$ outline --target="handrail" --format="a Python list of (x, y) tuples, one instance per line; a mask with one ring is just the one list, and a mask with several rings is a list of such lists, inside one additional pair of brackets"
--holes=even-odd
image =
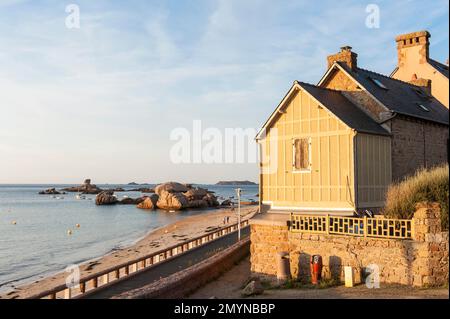
[[(26, 298), (27, 299), (42, 299), (47, 298), (52, 299), (56, 299), (58, 293), (65, 292), (64, 299), (72, 299), (72, 289), (79, 289), (80, 292), (77, 296), (97, 290), (105, 285), (127, 277), (165, 261), (188, 251), (204, 245), (224, 236), (234, 233), (238, 230), (238, 223), (225, 227), (221, 227), (217, 230), (209, 233), (192, 238), (186, 241), (157, 251), (152, 253), (108, 268), (96, 273), (80, 278), (79, 284), (73, 287), (69, 287), (65, 284), (59, 285), (51, 289), (47, 290)], [(249, 225), (249, 218), (241, 222), (241, 228), (245, 227)], [(116, 276), (113, 281), (109, 281), (109, 275), (114, 272)], [(93, 288), (87, 289), (86, 284), (93, 281)], [(102, 285), (99, 285), (99, 280), (103, 277), (104, 281)], [(131, 266), (135, 267), (133, 272), (128, 271)], [(119, 274), (121, 269), (125, 270), (123, 274)], [(152, 262), (147, 264), (148, 259)], [(155, 257), (159, 258), (155, 262)]]

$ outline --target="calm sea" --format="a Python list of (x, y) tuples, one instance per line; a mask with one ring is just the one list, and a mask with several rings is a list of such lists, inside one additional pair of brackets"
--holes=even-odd
[[(37, 195), (39, 191), (56, 186), (54, 185), (0, 185), (0, 293), (20, 285), (31, 282), (56, 272), (63, 271), (67, 266), (87, 261), (104, 255), (114, 250), (131, 245), (144, 236), (148, 232), (186, 217), (207, 212), (203, 210), (190, 210), (174, 213), (159, 211), (154, 212), (141, 210), (132, 205), (120, 205), (108, 207), (95, 205), (93, 195), (84, 200), (75, 199), (76, 194), (69, 193), (58, 198), (51, 196)], [(235, 195), (233, 186), (199, 185), (215, 192), (217, 196), (228, 198)], [(252, 199), (257, 200), (258, 186), (240, 186), (244, 191), (242, 196), (244, 200)], [(103, 188), (121, 187), (126, 190), (141, 187), (124, 185), (97, 185)], [(119, 196), (139, 197), (143, 194), (136, 192), (115, 193)], [(57, 189), (74, 185), (57, 185)], [(69, 229), (74, 231), (70, 237), (67, 233)], [(75, 228), (76, 223), (81, 225), (80, 229)]]

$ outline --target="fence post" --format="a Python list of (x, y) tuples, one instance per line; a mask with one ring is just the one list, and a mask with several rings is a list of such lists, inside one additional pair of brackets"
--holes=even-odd
[(293, 213), (291, 211), (290, 215), (290, 219), (289, 228), (291, 230), (293, 230), (293, 219), (294, 221), (293, 217)]
[(96, 277), (92, 279), (92, 284), (93, 288), (97, 288), (98, 286), (98, 278)]
[(80, 283), (80, 291), (83, 295), (85, 292), (86, 286), (84, 282), (82, 283)]
[(364, 238), (368, 237), (367, 236), (367, 222), (368, 220), (366, 216), (364, 216), (363, 224), (363, 228)]
[(71, 288), (70, 287), (68, 288), (64, 291), (64, 299), (71, 299)]
[(326, 214), (326, 234), (329, 235), (330, 231), (329, 232), (330, 224), (330, 219), (329, 214)]
[(109, 282), (109, 274), (105, 274), (104, 276), (103, 274), (103, 285), (108, 284)]

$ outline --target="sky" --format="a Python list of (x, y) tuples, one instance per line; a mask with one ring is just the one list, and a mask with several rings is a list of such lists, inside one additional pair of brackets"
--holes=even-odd
[[(349, 45), (359, 54), (358, 66), (389, 75), (397, 63), (395, 35), (426, 29), (431, 33), (431, 57), (444, 63), (448, 58), (448, 29), (449, 5), (446, 0), (420, 1), (403, 0), (389, 1), (211, 0), (122, 1), (118, 0), (0, 0), (0, 184), (17, 183), (79, 183), (89, 177), (96, 183), (160, 182), (173, 181), (196, 183), (214, 183), (220, 180), (258, 180), (258, 165), (254, 163), (217, 164), (193, 163), (178, 164), (171, 161), (170, 152), (175, 142), (169, 138), (175, 128), (184, 128), (192, 132), (194, 120), (200, 120), (203, 128), (217, 128), (220, 132), (227, 128), (259, 129), (278, 104), (295, 80), (317, 83), (326, 70), (326, 56), (339, 51), (340, 46)], [(66, 6), (76, 3), (80, 11), (80, 28), (68, 28)], [(368, 28), (366, 7), (374, 3), (380, 10), (379, 28)]]

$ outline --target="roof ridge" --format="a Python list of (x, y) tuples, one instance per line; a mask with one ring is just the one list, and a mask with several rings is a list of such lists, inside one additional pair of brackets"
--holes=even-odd
[(429, 58), (429, 60), (430, 60), (441, 65), (446, 68), (449, 69), (449, 65), (446, 64), (432, 58)]
[(410, 86), (417, 87), (419, 86), (412, 84), (412, 83), (397, 79), (391, 77), (384, 74), (373, 71), (366, 69), (358, 67), (357, 69), (367, 72), (368, 72), (381, 76), (390, 80), (397, 81), (397, 82), (405, 84)]
[(301, 81), (297, 81), (299, 80), (296, 81), (300, 84), (303, 84), (309, 86), (311, 86), (318, 89), (330, 91), (340, 93), (344, 91), (340, 90), (337, 90), (329, 88), (322, 87), (317, 85)]

